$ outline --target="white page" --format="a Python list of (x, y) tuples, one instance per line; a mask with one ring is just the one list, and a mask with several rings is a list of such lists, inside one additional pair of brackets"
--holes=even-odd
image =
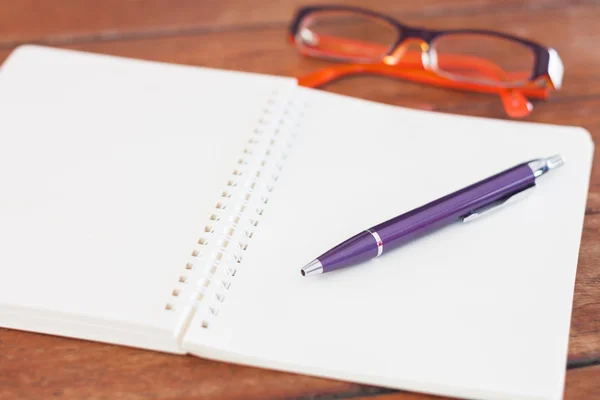
[[(573, 290), (593, 149), (589, 135), (584, 129), (462, 117), (397, 108), (320, 92), (313, 92), (300, 135), (215, 323), (205, 330), (195, 318), (184, 339), (184, 348), (202, 356), (236, 362), (397, 388), (471, 398), (508, 399), (556, 399), (562, 396)], [(566, 165), (542, 178), (530, 198), (468, 224), (453, 225), (365, 264), (315, 277), (301, 277), (299, 270), (307, 262), (355, 233), (517, 164), (557, 153), (566, 157)]]
[[(132, 60), (55, 49), (27, 46), (16, 50), (0, 71), (0, 188), (0, 326), (43, 332), (181, 353), (176, 338), (181, 316), (180, 302), (186, 302), (186, 294), (202, 271), (184, 269), (193, 250), (200, 249), (196, 269), (205, 255), (197, 243), (245, 146), (275, 89), (295, 88), (296, 80)], [(171, 294), (174, 289), (181, 291), (177, 300)], [(178, 281), (183, 274), (189, 279), (185, 284)]]

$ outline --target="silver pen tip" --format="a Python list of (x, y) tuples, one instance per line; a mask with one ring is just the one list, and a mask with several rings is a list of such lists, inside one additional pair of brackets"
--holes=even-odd
[(321, 263), (317, 258), (306, 265), (301, 269), (301, 272), (302, 276), (308, 276), (315, 275), (323, 273), (323, 268)]

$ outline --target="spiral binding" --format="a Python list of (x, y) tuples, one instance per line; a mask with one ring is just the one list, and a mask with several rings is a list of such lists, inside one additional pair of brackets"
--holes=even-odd
[[(178, 283), (165, 307), (168, 312), (184, 307), (181, 325), (186, 326), (194, 315), (202, 320), (201, 327), (208, 328), (219, 313), (220, 307), (225, 300), (243, 260), (244, 254), (247, 249), (269, 201), (270, 193), (274, 190), (281, 171), (300, 126), (300, 122), (307, 105), (303, 95), (294, 85), (287, 90), (274, 89), (244, 149), (213, 210), (208, 217), (208, 221), (179, 278)], [(192, 290), (186, 290), (191, 281), (195, 281)]]

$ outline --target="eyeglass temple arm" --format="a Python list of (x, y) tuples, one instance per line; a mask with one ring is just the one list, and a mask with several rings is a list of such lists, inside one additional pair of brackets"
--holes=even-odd
[[(459, 82), (444, 78), (423, 69), (414, 69), (400, 68), (399, 65), (389, 65), (381, 62), (374, 64), (337, 64), (300, 77), (298, 81), (301, 86), (312, 87), (319, 87), (326, 84), (343, 77), (360, 74), (373, 74), (399, 78), (424, 83), (437, 85), (449, 88), (469, 90), (485, 93), (500, 93), (508, 89), (466, 82)], [(524, 94), (532, 98), (544, 99), (549, 96), (549, 89), (545, 88), (519, 88), (518, 90)]]
[(403, 79), (410, 81), (455, 89), (486, 93), (494, 93), (500, 95), (506, 114), (513, 118), (521, 118), (529, 115), (532, 109), (531, 105), (525, 96), (532, 98), (547, 98), (549, 94), (549, 89), (531, 88), (514, 89), (512, 90), (463, 82), (458, 82), (442, 78), (428, 71), (421, 69), (412, 70), (389, 65), (382, 63), (376, 64), (340, 64), (311, 73), (298, 78), (298, 84), (301, 86), (314, 88), (322, 86), (340, 78), (360, 74), (372, 74)]
[[(457, 89), (462, 89), (485, 93), (499, 93), (508, 89), (484, 85), (480, 85), (467, 82), (459, 82), (444, 78), (422, 69), (411, 69), (401, 68), (397, 65), (390, 65), (383, 63), (377, 63), (375, 64), (340, 64), (331, 66), (300, 77), (298, 81), (301, 86), (310, 87), (319, 87), (338, 79), (352, 75), (363, 74), (372, 74), (398, 78), (415, 81), (422, 83), (434, 84), (445, 87)], [(543, 99), (548, 97), (548, 89), (534, 88), (521, 88), (517, 89), (530, 97)]]

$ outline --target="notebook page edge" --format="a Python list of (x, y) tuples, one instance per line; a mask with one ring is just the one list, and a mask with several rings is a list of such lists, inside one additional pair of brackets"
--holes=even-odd
[(73, 49), (26, 43), (27, 44), (21, 44), (14, 48), (0, 66), (0, 72), (5, 64), (9, 64), (10, 59), (20, 57), (21, 53), (57, 53), (93, 57), (127, 62), (133, 65), (151, 65), (162, 66), (173, 69), (200, 71), (219, 73), (233, 73), (233, 75), (260, 78), (265, 78), (271, 80), (277, 80), (288, 83), (297, 82), (295, 78), (282, 75), (277, 75), (262, 73), (241, 71), (237, 70), (218, 68), (196, 65), (144, 59), (96, 52), (87, 50)]
[(152, 327), (127, 324), (122, 322), (116, 323), (110, 320), (89, 319), (84, 315), (78, 316), (22, 307), (7, 307), (0, 304), (0, 319), (3, 328), (26, 331), (36, 333), (99, 342), (157, 351), (179, 354), (187, 353), (179, 346), (175, 335), (162, 330), (157, 330)]
[(189, 329), (189, 336), (184, 343), (184, 348), (189, 355), (221, 362), (227, 362), (239, 365), (261, 368), (335, 380), (348, 381), (359, 384), (434, 395), (476, 400), (486, 399), (491, 400), (545, 400), (562, 398), (562, 390), (557, 390), (551, 396), (513, 391), (500, 391), (492, 392), (488, 390), (448, 385), (438, 385), (425, 381), (413, 381), (395, 377), (391, 378), (369, 373), (353, 374), (345, 370), (335, 370), (324, 367), (316, 367), (312, 365), (303, 365), (287, 363), (283, 360), (263, 358), (230, 350), (223, 338), (208, 338), (204, 333), (197, 335), (199, 327), (195, 324)]

